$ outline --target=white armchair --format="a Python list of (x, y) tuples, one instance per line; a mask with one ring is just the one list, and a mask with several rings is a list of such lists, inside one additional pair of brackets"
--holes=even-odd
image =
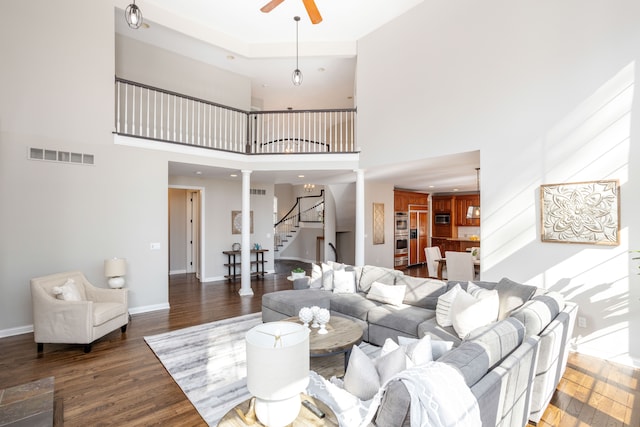
[[(114, 289), (98, 288), (92, 285), (80, 271), (73, 271), (54, 274), (31, 279), (31, 287), (34, 333), (34, 339), (37, 344), (38, 352), (42, 352), (44, 343), (84, 344), (84, 352), (90, 352), (92, 343), (99, 338), (120, 327), (122, 333), (125, 333), (129, 318), (128, 311), (127, 289)], [(73, 280), (79, 294), (69, 300), (60, 299), (56, 295), (69, 279)]]

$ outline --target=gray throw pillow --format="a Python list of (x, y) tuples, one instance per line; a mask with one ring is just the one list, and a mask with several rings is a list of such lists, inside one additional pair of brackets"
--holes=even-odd
[(531, 299), (537, 289), (535, 286), (519, 284), (507, 278), (502, 278), (497, 284), (494, 289), (498, 291), (500, 302), (500, 306), (498, 316), (498, 320), (502, 320), (508, 317), (512, 311)]

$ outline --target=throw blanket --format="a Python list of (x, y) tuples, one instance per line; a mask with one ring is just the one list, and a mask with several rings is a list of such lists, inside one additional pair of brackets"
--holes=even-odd
[(427, 364), (413, 367), (401, 372), (384, 384), (375, 396), (370, 401), (361, 401), (340, 387), (341, 383), (330, 382), (314, 372), (310, 372), (310, 380), (307, 393), (324, 401), (337, 415), (340, 425), (346, 427), (363, 427), (369, 425), (376, 413), (388, 384), (392, 381), (402, 381), (411, 396), (411, 427), (476, 427), (481, 425), (479, 409), (477, 402), (461, 375), (453, 368), (443, 363), (431, 362)]

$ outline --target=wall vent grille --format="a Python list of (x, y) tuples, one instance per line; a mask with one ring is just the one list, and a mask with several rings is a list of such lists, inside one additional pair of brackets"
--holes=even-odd
[(262, 195), (262, 196), (266, 195), (266, 189), (250, 189), (250, 194), (253, 195)]
[(94, 165), (95, 158), (93, 154), (81, 153), (38, 148), (29, 147), (28, 158), (31, 160), (36, 160), (51, 161), (65, 163), (89, 165)]

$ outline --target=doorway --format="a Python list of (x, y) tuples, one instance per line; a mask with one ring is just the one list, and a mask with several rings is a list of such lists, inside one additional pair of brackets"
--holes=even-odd
[(203, 253), (202, 246), (203, 226), (202, 222), (204, 205), (203, 200), (203, 188), (170, 186), (168, 192), (168, 199), (169, 205), (168, 209), (169, 245), (168, 255), (169, 275), (194, 273), (199, 280), (202, 276), (202, 263)]

